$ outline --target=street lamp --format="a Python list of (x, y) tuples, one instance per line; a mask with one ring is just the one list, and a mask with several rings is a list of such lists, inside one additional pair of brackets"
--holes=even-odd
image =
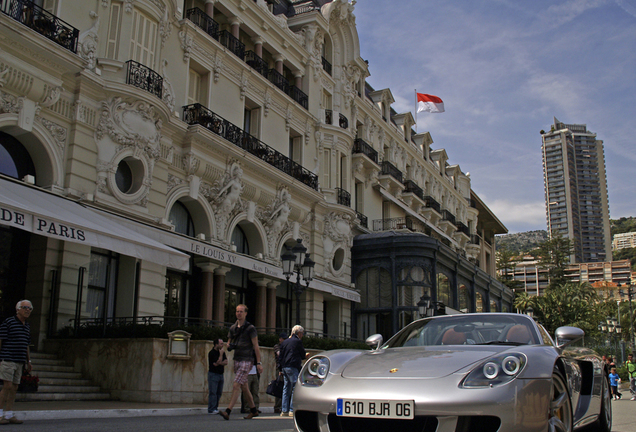
[(291, 277), (295, 272), (296, 276), (296, 281), (293, 289), (296, 296), (296, 324), (300, 325), (300, 297), (305, 289), (300, 282), (301, 277), (305, 282), (307, 288), (314, 276), (314, 261), (310, 259), (310, 254), (306, 253), (307, 249), (302, 243), (302, 239), (298, 238), (296, 245), (292, 248), (286, 248), (285, 252), (281, 257), (283, 265), (283, 273), (289, 283)]
[(446, 307), (443, 302), (435, 302), (431, 301), (431, 297), (425, 293), (420, 299), (417, 304), (420, 317), (426, 317), (437, 316), (446, 314)]
[[(607, 316), (605, 322), (599, 323), (598, 328), (601, 332), (608, 335), (608, 341), (609, 345), (613, 348), (616, 353), (618, 353), (618, 349), (616, 346), (616, 338), (620, 338), (622, 331), (622, 327), (617, 323), (617, 319), (612, 317)], [(624, 361), (624, 356), (621, 352), (622, 356), (622, 360)]]

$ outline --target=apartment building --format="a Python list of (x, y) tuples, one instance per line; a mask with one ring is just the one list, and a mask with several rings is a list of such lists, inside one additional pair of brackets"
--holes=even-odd
[(629, 232), (627, 233), (621, 233), (613, 235), (612, 246), (612, 250), (616, 250), (632, 248), (636, 248), (636, 232)]
[(603, 142), (596, 138), (596, 134), (589, 131), (585, 125), (565, 124), (555, 118), (549, 132), (542, 133), (542, 150), (546, 207), (547, 228), (549, 233), (557, 231), (574, 242), (574, 248), (570, 263), (602, 262), (611, 259), (611, 239), (609, 221), (609, 208)]
[[(361, 57), (352, 1), (185, 0), (27, 1), (2, 1), (0, 53), (0, 210), (2, 315), (10, 314), (17, 299), (33, 300), (32, 330), (36, 349), (60, 328), (116, 322), (162, 322), (171, 318), (204, 325), (223, 325), (233, 322), (236, 304), (249, 305), (249, 319), (262, 333), (291, 328), (298, 311), (307, 334), (346, 339), (361, 338), (378, 327), (387, 333), (417, 317), (417, 301), (425, 293), (448, 306), (468, 311), (511, 310), (512, 293), (494, 279), (494, 235), (507, 230), (471, 188), (470, 177), (450, 161), (451, 149), (435, 148), (430, 132), (416, 133), (413, 114), (394, 112), (392, 91), (370, 87), (368, 64)], [(402, 256), (388, 280), (371, 276), (386, 264), (377, 260), (371, 270), (364, 245), (397, 233), (421, 244), (417, 256)], [(283, 273), (281, 256), (300, 241), (315, 266), (312, 280), (301, 279), (300, 291)], [(377, 300), (377, 292), (400, 297), (400, 301)], [(385, 243), (384, 253), (394, 247)]]

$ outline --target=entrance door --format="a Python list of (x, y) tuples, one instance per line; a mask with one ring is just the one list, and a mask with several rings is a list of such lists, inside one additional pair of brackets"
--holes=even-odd
[(22, 230), (0, 226), (0, 319), (3, 320), (8, 317), (15, 315), (15, 307), (18, 301), (24, 299), (25, 295), (26, 275), (29, 253), (30, 237), (30, 233)]
[(166, 285), (164, 309), (164, 317), (170, 317), (179, 318), (187, 316), (186, 305), (185, 299), (187, 298), (188, 275), (184, 273), (168, 271), (166, 275)]

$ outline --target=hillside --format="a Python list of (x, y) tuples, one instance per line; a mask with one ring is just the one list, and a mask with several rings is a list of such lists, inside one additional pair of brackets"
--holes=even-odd
[(505, 248), (516, 254), (529, 252), (536, 248), (541, 243), (548, 239), (548, 235), (546, 230), (537, 230), (535, 231), (531, 231), (519, 233), (502, 235), (496, 236), (496, 248), (499, 249)]

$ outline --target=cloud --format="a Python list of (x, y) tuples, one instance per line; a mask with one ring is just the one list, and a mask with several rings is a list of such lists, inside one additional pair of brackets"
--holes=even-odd
[(490, 209), (509, 230), (509, 232), (519, 232), (536, 229), (545, 229), (546, 225), (546, 215), (545, 204), (543, 201), (527, 202), (515, 202), (503, 199), (497, 199), (487, 204)]
[(636, 7), (632, 5), (626, 0), (615, 0), (618, 6), (620, 7), (633, 17), (636, 17)]

